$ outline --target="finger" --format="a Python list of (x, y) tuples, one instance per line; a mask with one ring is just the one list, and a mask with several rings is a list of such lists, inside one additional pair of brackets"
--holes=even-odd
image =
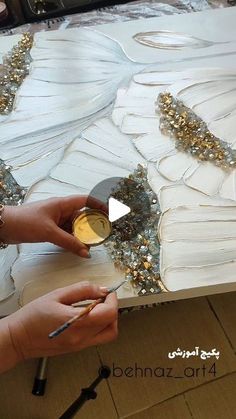
[(107, 321), (107, 325), (110, 317), (110, 322), (116, 320), (118, 311), (118, 302), (116, 294), (114, 292), (107, 295), (103, 303), (101, 303), (94, 307), (87, 317), (88, 321), (92, 321), (96, 320), (97, 322), (101, 321), (99, 319), (104, 317), (106, 315), (108, 320)]
[(108, 208), (106, 204), (98, 199), (91, 196), (89, 196), (87, 197), (86, 206), (93, 209), (94, 208), (104, 211), (104, 212), (108, 212)]
[(107, 212), (107, 206), (101, 201), (91, 196), (81, 195), (80, 196), (76, 195), (74, 196), (70, 196), (65, 198), (61, 200), (61, 206), (64, 212), (66, 212), (68, 216), (73, 212), (82, 208), (85, 207), (93, 208), (101, 210)]
[[(107, 292), (107, 287), (100, 287), (96, 285), (92, 284), (88, 282), (80, 282), (69, 286), (58, 289), (54, 291), (57, 301), (58, 301), (64, 304), (71, 304), (80, 301), (91, 299), (93, 300), (105, 296)], [(75, 315), (82, 309), (73, 309), (73, 315)]]
[(117, 311), (118, 309), (118, 301), (116, 292), (111, 292), (113, 293), (109, 293), (106, 298), (104, 302), (104, 304), (107, 304), (109, 306), (113, 306)]
[(101, 303), (94, 307), (92, 311), (87, 315), (83, 317), (79, 320), (77, 324), (80, 323), (80, 327), (93, 327), (104, 328), (110, 324), (117, 320), (118, 314), (118, 306), (116, 294), (113, 293), (106, 296), (104, 303)]
[(54, 244), (63, 248), (67, 250), (84, 258), (88, 258), (90, 257), (89, 248), (84, 244), (79, 241), (76, 237), (69, 233), (63, 230), (59, 227), (55, 225), (52, 232), (51, 239), (50, 241)]
[(96, 335), (90, 340), (89, 344), (93, 346), (96, 345), (103, 344), (107, 343), (116, 339), (118, 335), (118, 328), (117, 321), (115, 321), (115, 322), (111, 324), (104, 329)]

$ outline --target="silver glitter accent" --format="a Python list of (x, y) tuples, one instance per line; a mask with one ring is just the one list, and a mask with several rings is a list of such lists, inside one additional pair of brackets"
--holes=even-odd
[[(119, 182), (112, 195), (116, 199), (128, 205), (130, 197), (135, 199), (138, 195), (139, 207), (136, 212), (134, 204), (131, 214), (116, 221), (113, 225), (112, 234), (105, 245), (116, 267), (124, 272), (126, 279), (130, 281), (134, 288), (138, 288), (138, 295), (148, 295), (158, 293), (165, 290), (160, 278), (159, 264), (160, 244), (158, 239), (157, 228), (161, 212), (157, 197), (148, 184), (147, 168), (139, 164), (137, 169), (128, 177)], [(145, 199), (149, 198), (149, 212), (142, 208), (142, 204), (145, 206)], [(144, 190), (146, 197), (144, 197), (142, 202), (142, 190)], [(135, 188), (135, 184), (140, 186), (140, 190)], [(140, 222), (143, 227), (140, 229)], [(140, 217), (140, 207), (142, 214)], [(137, 228), (139, 232), (135, 234)]]
[(18, 184), (15, 180), (11, 173), (11, 167), (6, 165), (5, 165), (4, 161), (0, 159), (0, 203), (4, 205), (19, 205), (23, 202), (26, 191), (26, 190), (19, 185)]

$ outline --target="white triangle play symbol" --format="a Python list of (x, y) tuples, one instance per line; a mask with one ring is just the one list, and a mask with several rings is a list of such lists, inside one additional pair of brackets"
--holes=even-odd
[(112, 222), (116, 221), (117, 220), (131, 212), (131, 208), (126, 205), (111, 197), (108, 202), (108, 207), (109, 221)]

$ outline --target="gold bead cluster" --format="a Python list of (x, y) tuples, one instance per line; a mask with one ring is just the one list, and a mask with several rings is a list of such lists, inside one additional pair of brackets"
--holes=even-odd
[(200, 161), (208, 161), (224, 169), (229, 169), (236, 168), (236, 150), (233, 150), (228, 143), (214, 136), (208, 129), (206, 123), (180, 101), (175, 99), (170, 93), (166, 92), (159, 95), (157, 101), (157, 113), (160, 113), (160, 129), (163, 134), (174, 138), (176, 148), (180, 151), (191, 153), (191, 155)]
[(20, 40), (17, 45), (12, 48), (11, 52), (6, 55), (3, 59), (3, 64), (0, 69), (0, 114), (5, 115), (11, 112), (13, 107), (15, 97), (18, 89), (29, 72), (29, 67), (31, 60), (30, 55), (30, 51), (32, 47), (33, 43), (33, 37), (30, 33), (25, 33)]

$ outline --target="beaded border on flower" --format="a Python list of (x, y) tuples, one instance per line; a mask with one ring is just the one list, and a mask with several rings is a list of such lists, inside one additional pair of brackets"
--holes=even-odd
[(200, 161), (208, 161), (223, 169), (228, 170), (236, 168), (236, 150), (233, 150), (228, 143), (216, 137), (209, 131), (206, 123), (180, 101), (176, 99), (168, 92), (164, 92), (159, 94), (156, 104), (156, 112), (160, 114), (160, 129), (163, 134), (174, 138), (176, 148), (180, 151), (187, 152)]
[(9, 114), (12, 111), (16, 94), (17, 91), (25, 78), (29, 73), (29, 68), (31, 60), (30, 53), (33, 43), (33, 37), (30, 33), (25, 33), (20, 40), (17, 45), (13, 47), (11, 51), (3, 57), (3, 64), (0, 68), (0, 114), (5, 115)]
[(19, 205), (23, 202), (25, 194), (26, 194), (26, 190), (19, 185), (18, 184), (15, 180), (10, 171), (11, 167), (5, 165), (4, 161), (0, 159), (0, 203), (4, 205)]
[[(12, 175), (10, 171), (11, 167), (5, 165), (4, 161), (0, 159), (0, 203), (2, 206), (6, 205), (18, 205), (22, 204), (23, 201), (26, 193), (26, 190), (19, 185), (17, 183)], [(8, 245), (0, 241), (0, 250), (5, 249)]]
[[(112, 229), (112, 233), (105, 245), (114, 263), (115, 267), (124, 272), (127, 280), (136, 288), (138, 288), (138, 295), (148, 295), (158, 293), (165, 290), (160, 278), (160, 268), (159, 264), (160, 250), (160, 243), (158, 237), (158, 225), (161, 213), (156, 194), (152, 190), (148, 183), (147, 170), (148, 169), (139, 164), (137, 168), (128, 178), (123, 178), (118, 184), (112, 194), (112, 196), (125, 204), (129, 203), (129, 198), (133, 199), (133, 194), (137, 193), (140, 200), (140, 190), (144, 190), (150, 204), (148, 215), (143, 211), (145, 218), (140, 229), (140, 215), (135, 214), (133, 208), (130, 217), (126, 216), (113, 223)], [(138, 223), (138, 233), (134, 234)]]

